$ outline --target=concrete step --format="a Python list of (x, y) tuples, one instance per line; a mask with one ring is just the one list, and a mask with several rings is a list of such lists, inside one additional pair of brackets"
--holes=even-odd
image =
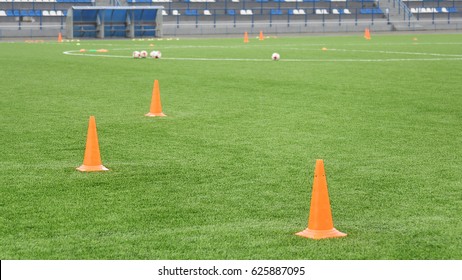
[(414, 23), (409, 24), (405, 23), (396, 23), (392, 24), (392, 30), (395, 31), (421, 31), (426, 30), (425, 26), (424, 26), (420, 24)]

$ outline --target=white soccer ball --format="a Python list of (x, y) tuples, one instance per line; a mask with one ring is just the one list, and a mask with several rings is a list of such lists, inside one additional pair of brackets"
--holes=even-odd
[(161, 57), (161, 52), (159, 51), (152, 51), (150, 54), (151, 57), (156, 59), (160, 59)]
[(140, 54), (141, 55), (139, 51), (134, 51), (132, 55), (134, 59), (135, 58), (136, 60), (136, 58), (140, 58)]
[(146, 58), (148, 54), (147, 51), (143, 50), (140, 52), (140, 57), (142, 58)]
[(272, 60), (276, 60), (276, 61), (280, 59), (280, 55), (277, 53), (273, 53), (272, 56)]

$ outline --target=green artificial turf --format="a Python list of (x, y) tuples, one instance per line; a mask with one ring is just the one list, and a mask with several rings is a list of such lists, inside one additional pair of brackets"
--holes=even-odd
[[(68, 42), (0, 42), (0, 126), (2, 149), (0, 165), (0, 259), (462, 259), (462, 163), (462, 94), (462, 35), (373, 35), (370, 42), (358, 34), (353, 36), (318, 36), (269, 38), (263, 41), (252, 38), (246, 45), (241, 38), (222, 39), (138, 40), (87, 40)], [(344, 239), (310, 240), (293, 235), (307, 227), (315, 159), (324, 159), (335, 228), (348, 234)], [(82, 173), (75, 170), (83, 161), (89, 115), (95, 115), (103, 164), (111, 171), (98, 173)], [(153, 82), (159, 79), (164, 118), (145, 117), (150, 105)], [(130, 59), (133, 50), (162, 50), (163, 59)], [(65, 55), (63, 51), (78, 51), (95, 56)], [(272, 52), (280, 53), (281, 61), (271, 61)], [(106, 48), (108, 53), (94, 52)]]

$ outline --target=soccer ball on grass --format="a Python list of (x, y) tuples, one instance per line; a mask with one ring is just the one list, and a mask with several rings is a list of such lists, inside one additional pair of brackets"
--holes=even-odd
[(150, 55), (152, 58), (156, 59), (160, 59), (162, 54), (161, 53), (160, 51), (155, 51), (155, 50), (151, 52)]
[(280, 55), (277, 53), (273, 53), (272, 56), (272, 60), (275, 60), (276, 61), (280, 59)]

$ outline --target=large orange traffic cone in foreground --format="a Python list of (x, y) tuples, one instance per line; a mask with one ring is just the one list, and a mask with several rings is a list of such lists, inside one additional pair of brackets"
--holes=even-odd
[(145, 114), (145, 116), (153, 117), (158, 116), (166, 116), (162, 111), (159, 86), (158, 80), (155, 80), (154, 83), (152, 94), (152, 98), (151, 102), (150, 111), (149, 113)]
[(82, 171), (90, 172), (91, 171), (105, 171), (110, 170), (103, 166), (101, 160), (98, 140), (95, 120), (94, 116), (90, 116), (87, 135), (86, 146), (83, 165), (77, 168), (77, 170)]
[(301, 232), (296, 233), (296, 235), (313, 239), (319, 239), (339, 237), (343, 237), (348, 235), (339, 231), (333, 227), (332, 215), (327, 187), (327, 182), (324, 167), (323, 160), (317, 160), (315, 170), (313, 185), (309, 218), (308, 224), (308, 228)]
[(248, 36), (248, 32), (245, 32), (244, 35), (244, 43), (248, 43), (249, 41)]
[(60, 44), (63, 40), (62, 41), (62, 36), (61, 32), (59, 32), (58, 37), (58, 41)]
[(372, 39), (371, 38), (370, 32), (369, 28), (366, 28), (364, 34), (364, 38), (368, 40)]
[(264, 40), (264, 36), (262, 31), (260, 31), (259, 38), (260, 41), (263, 41)]

